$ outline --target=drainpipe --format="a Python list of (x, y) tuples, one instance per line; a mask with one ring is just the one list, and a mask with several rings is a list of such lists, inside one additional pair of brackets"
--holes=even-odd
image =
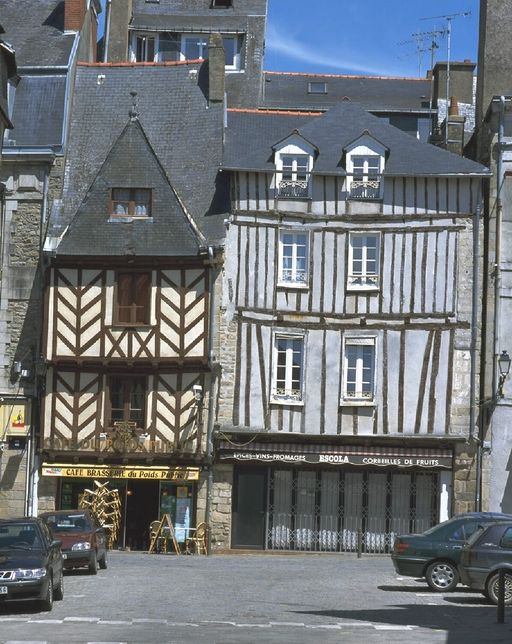
[(208, 333), (209, 337), (209, 362), (211, 369), (211, 375), (208, 406), (207, 433), (206, 455), (207, 459), (207, 491), (206, 500), (205, 519), (208, 529), (207, 553), (210, 554), (211, 538), (210, 534), (212, 497), (213, 487), (213, 429), (215, 417), (215, 405), (214, 403), (219, 376), (218, 371), (218, 363), (215, 356), (213, 347), (216, 330), (216, 284), (220, 272), (216, 265), (214, 248), (209, 245), (208, 250), (209, 262), (212, 272), (211, 287), (209, 329)]

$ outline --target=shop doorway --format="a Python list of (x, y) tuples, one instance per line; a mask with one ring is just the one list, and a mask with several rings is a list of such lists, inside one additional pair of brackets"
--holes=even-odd
[(159, 518), (159, 481), (147, 481), (131, 480), (127, 482), (126, 493), (126, 512), (122, 519), (124, 532), (123, 544), (125, 548), (132, 550), (148, 550), (149, 546), (149, 526), (152, 521)]
[(232, 548), (238, 548), (263, 549), (265, 536), (266, 504), (266, 473), (260, 470), (252, 469), (236, 469), (235, 474), (233, 509), (233, 535)]

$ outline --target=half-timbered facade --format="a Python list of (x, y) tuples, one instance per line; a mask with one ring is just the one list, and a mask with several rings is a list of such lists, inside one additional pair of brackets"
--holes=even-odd
[(232, 179), (232, 214), (228, 222), (223, 299), (223, 398), (216, 434), (216, 483), (221, 505), (228, 489), (233, 508), (228, 520), (232, 547), (337, 551), (357, 549), (359, 542), (366, 551), (386, 551), (395, 533), (422, 530), (456, 510), (470, 509), (470, 499), (453, 499), (458, 480), (467, 477), (472, 457), (465, 444), (473, 429), (472, 401), (475, 390), (475, 323), (478, 304), (473, 266), (478, 265), (478, 212), (484, 167), (415, 140), (355, 105), (343, 102), (322, 116), (306, 113), (229, 110), (224, 165)]
[[(97, 115), (97, 131), (73, 129), (67, 163), (68, 181), (61, 200), (54, 203), (45, 246), (47, 258), (43, 355), (45, 366), (41, 442), (41, 501), (62, 508), (76, 507), (79, 495), (97, 479), (111, 479), (113, 487), (120, 488), (123, 501), (123, 529), (117, 545), (129, 548), (148, 548), (150, 522), (170, 513), (180, 542), (205, 511), (206, 475), (201, 472), (207, 460), (206, 422), (211, 378), (210, 330), (216, 234), (224, 229), (221, 216), (213, 209), (222, 138), (223, 108), (205, 94), (199, 83), (201, 63), (165, 65), (148, 69), (106, 65), (78, 67), (73, 124), (89, 122), (91, 107)], [(197, 185), (197, 166), (206, 159), (210, 164)], [(209, 84), (213, 92), (216, 78), (211, 70)], [(180, 112), (182, 103), (188, 106), (187, 116)], [(169, 88), (170, 95), (161, 92), (162, 83)], [(188, 165), (179, 160), (185, 153)]]

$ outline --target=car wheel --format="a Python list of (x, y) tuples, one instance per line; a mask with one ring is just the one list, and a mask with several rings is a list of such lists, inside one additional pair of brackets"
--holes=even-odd
[[(498, 604), (499, 573), (495, 573), (487, 579), (486, 588), (486, 594), (492, 603)], [(512, 604), (512, 574), (505, 572), (505, 605), (509, 605)]]
[(426, 571), (426, 580), (430, 588), (436, 592), (446, 592), (454, 590), (457, 585), (459, 580), (459, 576), (455, 565), (446, 561), (436, 561), (429, 565)]
[(99, 565), (100, 569), (107, 569), (107, 552), (105, 551), (101, 559), (99, 559)]
[(47, 583), (45, 594), (44, 598), (40, 602), (41, 610), (47, 612), (51, 611), (53, 607), (53, 580), (51, 576), (50, 576)]
[(95, 551), (92, 551), (89, 563), (88, 568), (89, 573), (93, 575), (97, 574), (98, 569), (98, 565), (97, 556)]
[(53, 595), (54, 595), (54, 599), (58, 601), (63, 600), (64, 596), (64, 578), (63, 571), (61, 571), (60, 579), (58, 587), (55, 589)]

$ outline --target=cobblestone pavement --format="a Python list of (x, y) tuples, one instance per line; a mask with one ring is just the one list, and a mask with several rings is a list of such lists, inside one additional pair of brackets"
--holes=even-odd
[(497, 624), (496, 608), (486, 603), (482, 595), (461, 587), (455, 593), (439, 594), (430, 592), (425, 583), (395, 575), (389, 556), (357, 557), (350, 555), (238, 555), (184, 556), (113, 552), (110, 556), (108, 569), (93, 576), (81, 571), (65, 574), (65, 600), (55, 603), (52, 613), (40, 613), (32, 603), (5, 604), (0, 607), (0, 641), (5, 643), (24, 642), (110, 642), (219, 644), (286, 643), (399, 643), (474, 644), (512, 642), (512, 609), (506, 609), (505, 624)]

